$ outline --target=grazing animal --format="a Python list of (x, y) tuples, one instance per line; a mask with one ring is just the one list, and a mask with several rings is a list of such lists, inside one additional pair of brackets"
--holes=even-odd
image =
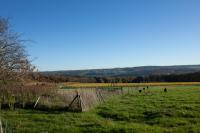
[(149, 86), (147, 86), (147, 89), (149, 89)]
[(145, 88), (142, 89), (145, 91)]
[(167, 92), (167, 88), (165, 88), (164, 90), (165, 94)]
[(143, 90), (139, 90), (139, 93), (143, 92), (141, 91)]

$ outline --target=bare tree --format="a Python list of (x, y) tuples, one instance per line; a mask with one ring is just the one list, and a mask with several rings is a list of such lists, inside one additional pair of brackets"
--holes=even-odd
[(32, 71), (33, 68), (30, 62), (27, 57), (26, 51), (25, 50), (24, 41), (22, 40), (20, 40), (20, 36), (9, 29), (9, 24), (7, 19), (1, 18), (0, 19), (0, 80), (1, 80), (5, 83), (10, 80), (23, 80), (25, 76), (26, 76), (28, 72)]

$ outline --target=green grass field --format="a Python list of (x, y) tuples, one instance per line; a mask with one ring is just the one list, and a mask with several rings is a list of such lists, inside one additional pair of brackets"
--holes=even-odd
[(168, 87), (168, 92), (164, 94), (163, 87), (152, 87), (147, 90), (141, 93), (137, 90), (129, 90), (129, 93), (123, 95), (117, 96), (112, 97), (102, 104), (98, 105), (89, 111), (82, 113), (78, 113), (55, 111), (51, 112), (43, 111), (38, 111), (18, 109), (13, 111), (4, 110), (0, 111), (0, 116), (9, 126), (13, 130), (18, 133), (28, 132), (29, 133), (39, 133), (43, 132), (54, 133), (64, 133), (83, 132), (87, 133), (91, 132), (93, 133), (102, 132), (125, 133), (123, 132), (144, 133), (177, 133), (200, 133), (200, 85), (191, 85), (189, 86), (172, 86)]

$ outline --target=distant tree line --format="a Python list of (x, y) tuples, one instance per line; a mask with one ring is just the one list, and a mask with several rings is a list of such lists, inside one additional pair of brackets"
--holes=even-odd
[(200, 72), (196, 72), (196, 73), (183, 74), (179, 74), (163, 75), (152, 75), (145, 78), (143, 79), (149, 82), (200, 82)]
[(136, 77), (92, 77), (76, 76), (72, 76), (56, 75), (57, 74), (51, 75), (39, 73), (32, 73), (28, 75), (30, 76), (29, 77), (33, 80), (35, 80), (41, 82), (57, 82), (55, 83), (62, 82), (72, 82), (89, 83), (130, 83), (134, 82), (135, 78)]
[(157, 82), (200, 82), (200, 72), (196, 72), (198, 73), (180, 74), (162, 75), (152, 75), (144, 77), (140, 76), (138, 77), (130, 76), (126, 76), (108, 77), (90, 77), (76, 76), (72, 76), (56, 75), (51, 75), (40, 73), (34, 73), (30, 74), (31, 79), (42, 82), (71, 82), (90, 83), (138, 83)]

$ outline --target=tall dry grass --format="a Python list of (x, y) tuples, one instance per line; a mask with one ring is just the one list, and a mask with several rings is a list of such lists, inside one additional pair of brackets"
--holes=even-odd
[[(59, 89), (58, 85), (54, 84), (29, 84), (27, 85), (11, 84), (9, 85), (1, 85), (0, 88), (0, 110), (1, 108), (5, 109), (5, 108), (13, 110), (13, 109), (18, 108), (38, 109), (41, 110), (55, 110), (76, 111), (86, 111), (88, 110), (98, 103), (103, 102), (109, 97), (113, 96), (114, 95), (121, 94), (123, 93), (121, 88), (116, 89), (109, 89), (88, 88), (82, 89), (84, 88), (78, 89)], [(78, 96), (77, 100), (75, 98)]]
[(47, 96), (54, 95), (55, 93), (55, 86), (51, 85), (44, 85), (46, 84), (40, 85), (23, 85), (15, 84), (11, 84), (9, 85), (1, 85), (0, 88), (0, 108), (6, 108), (13, 109), (17, 107), (18, 108), (28, 108), (33, 107), (33, 106), (35, 102), (39, 96)]

